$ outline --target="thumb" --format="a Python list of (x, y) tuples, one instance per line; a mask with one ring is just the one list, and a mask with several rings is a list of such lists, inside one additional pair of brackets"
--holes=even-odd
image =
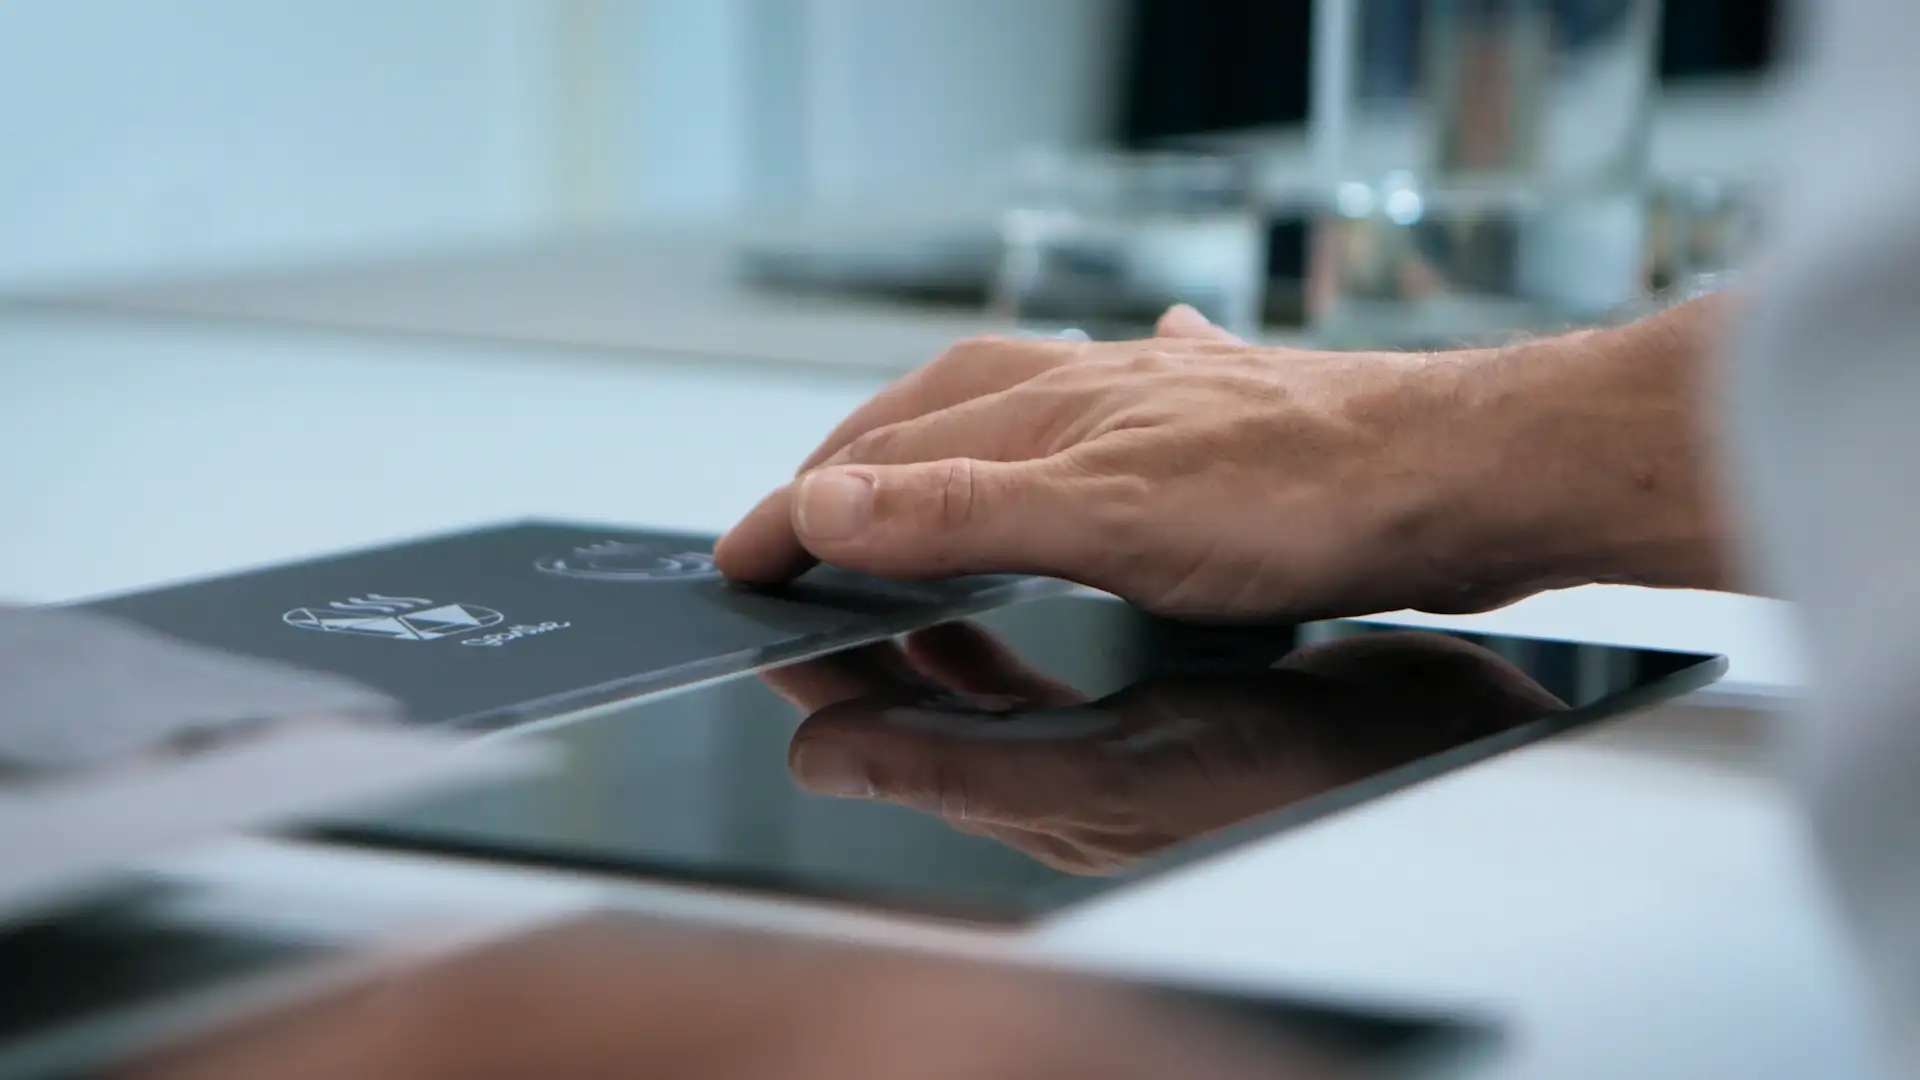
[(1079, 554), (1092, 550), (1081, 538), (1087, 528), (1056, 459), (1000, 462), (964, 458), (902, 465), (854, 465), (818, 468), (803, 477), (793, 500), (793, 529), (804, 547), (821, 561), (844, 568), (894, 578), (936, 578), (978, 573), (1036, 573), (1067, 576)]
[(1155, 333), (1157, 337), (1212, 340), (1239, 343), (1241, 339), (1214, 324), (1195, 308), (1183, 303), (1169, 308), (1158, 320), (1155, 327)]

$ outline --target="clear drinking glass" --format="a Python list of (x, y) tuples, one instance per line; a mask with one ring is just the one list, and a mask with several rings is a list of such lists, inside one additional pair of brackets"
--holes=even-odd
[(1020, 323), (1110, 328), (1112, 333), (1141, 333), (1172, 303), (1189, 303), (1222, 327), (1248, 336), (1259, 331), (1266, 279), (1266, 232), (1254, 195), (1249, 164), (1227, 157), (1167, 153), (1143, 154), (1046, 155), (1029, 160), (1002, 223), (1002, 259), (992, 287), (994, 309)]
[(1318, 338), (1335, 345), (1437, 346), (1512, 330), (1532, 330), (1595, 317), (1629, 301), (1645, 288), (1645, 191), (1657, 0), (1320, 0), (1313, 136), (1317, 169), (1332, 194), (1315, 230), (1309, 287), (1309, 317)]
[(1701, 175), (1666, 179), (1653, 185), (1649, 205), (1649, 247), (1647, 253), (1647, 275), (1650, 292), (1689, 296), (1745, 264), (1761, 243), (1760, 200), (1750, 180)]

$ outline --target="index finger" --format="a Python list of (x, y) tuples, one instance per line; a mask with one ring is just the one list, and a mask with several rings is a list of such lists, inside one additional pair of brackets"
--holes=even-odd
[[(1010, 388), (1080, 357), (1087, 343), (1059, 339), (974, 338), (958, 343), (932, 362), (895, 382), (845, 418), (797, 468), (796, 478), (823, 463), (869, 432), (910, 420)], [(794, 485), (788, 483), (761, 500), (715, 547), (716, 565), (731, 578), (757, 582), (779, 582), (799, 576), (816, 563), (792, 532), (790, 502)]]
[(986, 395), (1003, 391), (1075, 359), (1086, 345), (1059, 339), (1028, 339), (982, 336), (957, 343), (935, 360), (895, 382), (846, 417), (796, 469), (796, 476), (816, 467), (869, 431), (929, 414)]

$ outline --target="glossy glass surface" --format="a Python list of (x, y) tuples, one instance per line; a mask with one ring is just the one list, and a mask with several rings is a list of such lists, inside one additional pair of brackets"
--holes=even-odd
[(1119, 603), (1084, 595), (1036, 601), (910, 636), (653, 699), (551, 733), (566, 767), (516, 787), (416, 803), (329, 827), (335, 839), (695, 881), (996, 921), (1028, 919), (1200, 853), (1269, 833), (1712, 678), (1717, 663), (1702, 657), (1522, 639), (1474, 638), (1345, 622), (1262, 628), (1201, 628), (1149, 617)]

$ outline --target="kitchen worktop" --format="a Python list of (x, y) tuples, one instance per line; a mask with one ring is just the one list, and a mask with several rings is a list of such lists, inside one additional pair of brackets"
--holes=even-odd
[[(890, 377), (881, 366), (753, 361), (718, 349), (645, 353), (168, 315), (64, 313), (18, 305), (0, 313), (0, 499), (11, 525), (0, 537), (0, 595), (41, 602), (80, 598), (494, 520), (538, 515), (717, 531), (781, 478), (831, 424)], [(1853, 975), (1827, 913), (1791, 800), (1752, 759), (1693, 744), (1675, 751), (1666, 713), (1655, 712), (1590, 736), (1533, 748), (1126, 893), (1048, 926), (1019, 944), (1255, 982), (1320, 983), (1488, 1005), (1512, 1019), (1517, 1038), (1497, 1077), (1872, 1076)], [(1708, 594), (1584, 588), (1456, 623), (1525, 633), (1728, 652), (1735, 693), (1705, 712), (1758, 732), (1751, 705), (1790, 699), (1802, 683), (1783, 609), (1765, 600)], [(699, 917), (739, 906), (639, 885), (354, 856), (278, 843), (251, 843), (196, 854), (187, 872), (312, 878), (316, 888), (388, 889), (414, 903), (576, 904), (582, 898)]]

